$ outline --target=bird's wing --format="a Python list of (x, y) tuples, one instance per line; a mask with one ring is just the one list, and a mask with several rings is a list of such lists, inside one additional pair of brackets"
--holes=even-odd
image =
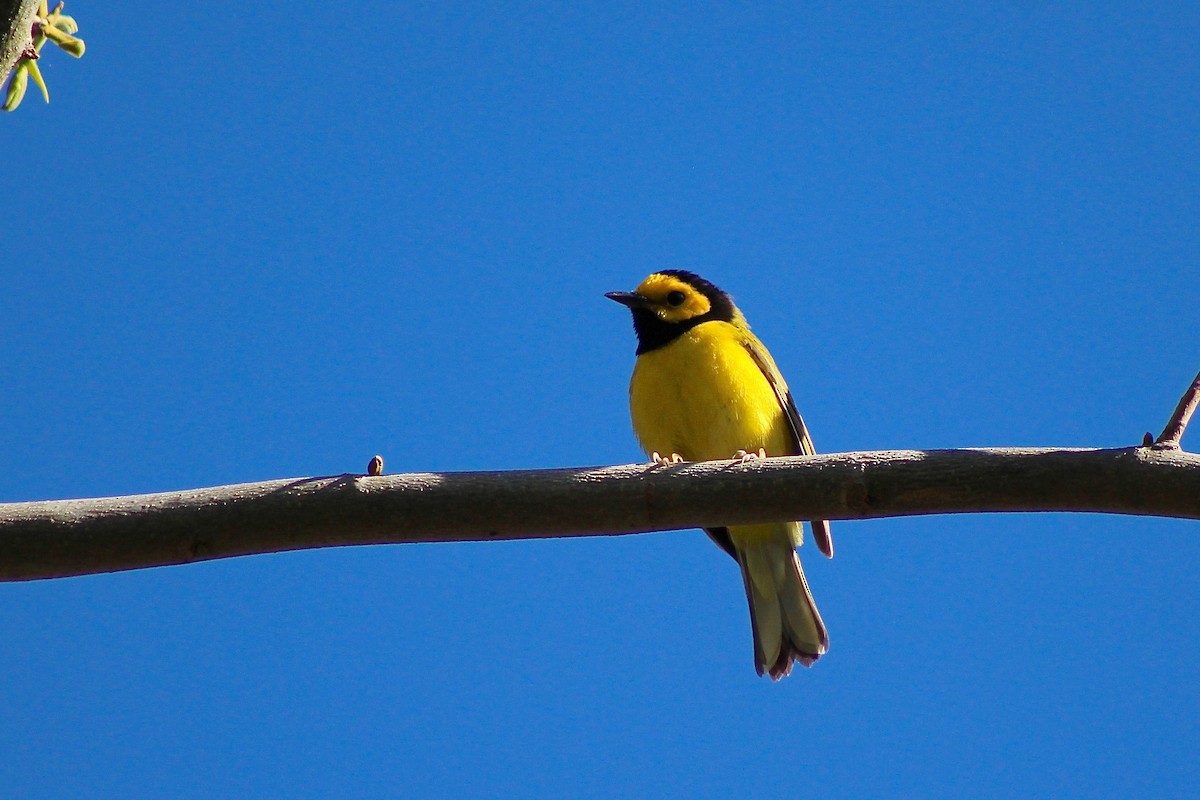
[[(748, 330), (744, 330), (742, 343), (767, 379), (785, 413), (796, 449), (796, 454), (815, 455), (816, 451), (810, 435), (802, 418), (799, 413), (789, 388), (770, 354), (762, 343)], [(830, 559), (833, 555), (833, 545), (828, 522), (824, 520), (814, 520), (810, 522), (818, 549)]]
[(727, 527), (711, 528), (703, 530), (711, 540), (736, 561), (740, 562), (737, 551)]

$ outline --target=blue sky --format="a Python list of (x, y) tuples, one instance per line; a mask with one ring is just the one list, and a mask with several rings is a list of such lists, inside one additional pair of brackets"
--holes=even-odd
[[(601, 297), (665, 266), (696, 270), (732, 292), (788, 377), (820, 451), (1022, 445), (1127, 446), (1161, 427), (1200, 364), (1196, 333), (1200, 10), (1101, 3), (1010, 6), (732, 6), (411, 4), (354, 11), (327, 3), (240, 7), (234, 19), (204, 5), (174, 7), (160, 24), (72, 0), (89, 52), (78, 63), (54, 51), (41, 63), (54, 103), (33, 96), (0, 122), (10, 159), (0, 382), (0, 500), (103, 496), (362, 470), (377, 451), (394, 471), (559, 467), (639, 461), (625, 406), (634, 345), (626, 312)], [(836, 523), (837, 559), (801, 552), (832, 639), (827, 658), (777, 685), (755, 677), (742, 588), (734, 565), (697, 531), (611, 539), (337, 549), (0, 587), (1, 785), (25, 797), (714, 797), (817, 793), (823, 797), (900, 796), (1190, 796), (1196, 785), (1200, 543), (1194, 523), (1087, 515), (991, 515)]]

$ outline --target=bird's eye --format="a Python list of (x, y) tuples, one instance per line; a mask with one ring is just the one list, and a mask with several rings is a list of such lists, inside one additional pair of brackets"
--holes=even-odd
[(682, 305), (685, 300), (685, 296), (683, 292), (679, 291), (672, 291), (667, 294), (666, 299), (668, 305), (675, 307)]

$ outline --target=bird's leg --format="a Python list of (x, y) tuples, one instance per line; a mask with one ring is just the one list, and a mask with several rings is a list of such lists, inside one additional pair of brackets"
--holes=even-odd
[(652, 453), (651, 459), (652, 463), (658, 466), (667, 466), (677, 464), (685, 463), (685, 459), (678, 453), (671, 453), (669, 457), (664, 457), (656, 451)]
[(735, 460), (744, 463), (758, 459), (765, 459), (767, 456), (765, 449), (760, 447), (757, 452), (749, 452), (741, 448), (731, 457)]

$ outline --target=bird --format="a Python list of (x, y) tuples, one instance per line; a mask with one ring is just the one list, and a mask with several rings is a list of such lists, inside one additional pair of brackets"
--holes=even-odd
[[(631, 309), (637, 343), (636, 360), (628, 392), (633, 430), (643, 450), (658, 464), (737, 458), (744, 461), (758, 457), (815, 454), (813, 443), (787, 385), (768, 350), (754, 334), (730, 295), (709, 281), (687, 270), (667, 269), (649, 275), (633, 292), (609, 292), (605, 296)], [(756, 672), (777, 681), (791, 672), (794, 662), (809, 667), (829, 650), (828, 633), (811, 594), (796, 549), (803, 542), (801, 521), (705, 529), (710, 538), (739, 564), (750, 612)], [(826, 557), (833, 557), (833, 543), (827, 520), (810, 521), (817, 546)]]

